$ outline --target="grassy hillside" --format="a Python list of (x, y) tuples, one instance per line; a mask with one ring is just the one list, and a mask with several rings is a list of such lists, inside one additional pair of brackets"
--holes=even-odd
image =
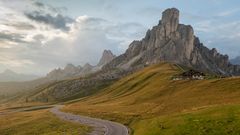
[(94, 80), (88, 79), (90, 80), (78, 78), (76, 79), (72, 79), (64, 80), (48, 84), (49, 85), (42, 85), (38, 88), (31, 92), (31, 93), (28, 97), (29, 100), (31, 101), (50, 102), (61, 102), (70, 100), (75, 99), (81, 97), (87, 96), (95, 93), (99, 90), (110, 85), (115, 80)]
[(175, 115), (162, 116), (149, 119), (144, 119), (137, 122), (131, 125), (135, 130), (134, 129), (134, 134), (139, 135), (239, 135), (240, 131), (240, 106), (238, 105), (230, 105), (226, 106), (223, 106), (207, 108), (203, 110), (194, 112), (183, 113)]
[(34, 111), (17, 113), (16, 113), (3, 116), (0, 115), (0, 134), (3, 135), (51, 135), (66, 134), (77, 135), (81, 135), (86, 134), (86, 133), (89, 129), (89, 128), (82, 126), (78, 124), (64, 121), (60, 120), (51, 113), (46, 110), (42, 110), (38, 111)]
[(23, 82), (0, 82), (0, 102), (1, 104), (4, 103), (14, 102), (25, 101), (27, 96), (31, 93), (33, 93), (37, 92), (40, 88), (45, 87), (55, 82), (42, 78), (34, 80)]
[[(225, 117), (221, 117), (228, 111), (232, 112), (226, 114), (226, 119), (234, 114), (233, 125), (229, 124), (228, 125), (235, 127), (239, 119), (238, 115), (235, 115), (238, 111), (239, 106), (237, 105), (240, 101), (240, 78), (211, 79), (207, 80), (188, 80), (172, 81), (172, 76), (181, 72), (181, 69), (173, 64), (164, 63), (148, 67), (138, 72), (124, 78), (95, 95), (73, 101), (63, 110), (80, 114), (91, 115), (96, 117), (100, 117), (121, 122), (131, 127), (136, 135), (159, 135), (158, 131), (166, 128), (157, 122), (163, 120), (169, 123), (174, 123), (169, 125), (172, 130), (177, 131), (176, 127), (179, 127), (173, 124), (180, 124), (182, 128), (183, 132), (177, 132), (175, 133), (170, 131), (165, 133), (166, 135), (179, 134), (188, 134), (187, 130), (193, 130), (184, 128), (193, 123), (192, 128), (196, 128), (192, 121), (188, 119), (188, 116), (185, 117), (184, 113), (188, 112), (190, 117), (196, 118), (203, 117), (203, 121), (198, 124), (203, 125), (209, 122), (212, 127), (210, 128), (217, 128), (222, 125), (214, 125), (214, 123), (223, 122), (224, 124)], [(200, 111), (205, 110), (210, 110), (215, 106), (220, 106), (219, 109), (213, 109), (213, 113), (205, 113)], [(223, 105), (228, 106), (232, 104), (236, 104), (237, 107), (226, 107), (225, 111), (220, 111)], [(155, 130), (143, 130), (148, 128), (150, 129), (155, 126)], [(218, 111), (220, 115), (216, 115), (216, 121), (214, 117)], [(143, 126), (150, 122), (149, 126)], [(196, 112), (200, 114), (196, 114), (191, 112)], [(198, 134), (202, 134), (200, 130)], [(175, 118), (178, 122), (175, 123)]]

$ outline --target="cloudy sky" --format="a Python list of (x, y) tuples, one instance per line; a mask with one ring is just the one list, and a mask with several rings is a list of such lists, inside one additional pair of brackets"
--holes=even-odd
[(181, 23), (190, 24), (194, 27), (195, 33), (201, 40), (204, 44), (210, 48), (215, 47), (222, 53), (227, 54), (231, 57), (240, 55), (240, 0), (145, 0), (0, 0), (0, 72), (6, 69), (10, 69), (20, 73), (43, 75), (52, 69), (58, 67), (62, 67), (68, 63), (72, 63), (76, 65), (84, 65), (87, 61), (91, 64), (96, 64), (104, 49), (109, 49), (118, 55), (124, 52), (131, 41), (141, 39), (147, 30), (156, 25), (161, 17), (161, 12), (165, 9), (171, 7), (175, 7), (179, 9), (181, 13)]

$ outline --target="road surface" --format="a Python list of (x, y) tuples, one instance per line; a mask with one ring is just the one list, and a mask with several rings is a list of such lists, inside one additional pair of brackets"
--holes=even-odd
[(76, 115), (69, 113), (62, 112), (61, 113), (60, 108), (64, 107), (62, 105), (58, 105), (51, 109), (50, 111), (58, 117), (64, 120), (74, 122), (80, 123), (80, 124), (89, 126), (93, 128), (93, 131), (88, 135), (129, 135), (127, 127), (123, 125), (118, 123), (105, 120), (104, 120), (93, 118), (88, 117), (84, 116)]

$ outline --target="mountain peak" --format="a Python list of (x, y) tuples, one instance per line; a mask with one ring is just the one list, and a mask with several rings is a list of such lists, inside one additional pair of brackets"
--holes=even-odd
[(98, 66), (102, 66), (106, 64), (112, 60), (116, 57), (111, 51), (112, 50), (104, 50), (101, 58), (98, 64)]
[(7, 69), (2, 73), (5, 74), (17, 74), (17, 73), (9, 69)]
[(165, 21), (166, 19), (167, 17), (168, 19), (167, 18), (168, 21), (170, 17), (171, 18), (174, 18), (179, 19), (180, 11), (176, 8), (169, 8), (165, 10), (164, 10), (162, 14), (162, 21)]
[(82, 71), (80, 72), (84, 72), (86, 70), (90, 70), (95, 67), (91, 65), (92, 64), (87, 63), (82, 67)]
[(47, 78), (51, 80), (60, 80), (73, 77), (77, 76), (81, 72), (81, 68), (74, 65), (70, 63), (66, 65), (63, 69), (59, 68), (53, 70), (48, 73), (46, 77)]
[(117, 57), (103, 67), (103, 70), (109, 70), (112, 68), (128, 69), (132, 69), (142, 67), (144, 67), (146, 63), (148, 65), (157, 63), (162, 62), (167, 62), (179, 64), (188, 67), (201, 71), (206, 72), (210, 72), (225, 75), (240, 75), (240, 66), (232, 65), (230, 63), (227, 55), (223, 55), (217, 52), (217, 50), (215, 49), (210, 50), (201, 43), (198, 37), (194, 35), (194, 31), (191, 25), (179, 24), (179, 19), (180, 13), (178, 9), (174, 8), (170, 8), (165, 10), (162, 14), (162, 20), (160, 20), (158, 25), (154, 26), (152, 29), (147, 31), (145, 38), (139, 41), (133, 41), (129, 46), (125, 53)]
[(179, 14), (180, 14), (178, 9), (174, 8), (170, 8), (166, 10), (162, 13), (162, 17), (161, 24), (162, 25), (169, 28), (169, 33), (172, 32), (176, 31), (178, 27), (179, 23)]
[(74, 74), (80, 72), (80, 69), (72, 64), (67, 64), (63, 70), (66, 74)]
[(64, 70), (72, 69), (77, 68), (72, 64), (70, 63), (65, 66)]
[(85, 66), (88, 66), (92, 64), (89, 63), (85, 63), (84, 67)]

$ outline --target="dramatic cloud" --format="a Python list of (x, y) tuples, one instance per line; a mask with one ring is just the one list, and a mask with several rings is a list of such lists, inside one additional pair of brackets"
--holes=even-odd
[(34, 2), (33, 4), (38, 7), (41, 8), (45, 8), (45, 5), (43, 3), (36, 1), (38, 2)]
[(22, 22), (14, 23), (16, 22), (9, 22), (2, 25), (13, 27), (14, 27), (19, 30), (31, 30), (35, 29), (35, 26), (28, 23)]
[(18, 9), (10, 8), (3, 4), (2, 9), (3, 7), (5, 12), (3, 15), (9, 14), (10, 16), (6, 19), (0, 17), (0, 58), (0, 71), (9, 68), (15, 71), (20, 72), (39, 74), (45, 74), (52, 69), (65, 66), (65, 64), (70, 63), (77, 65), (82, 65), (88, 62), (95, 65), (98, 61), (104, 49), (111, 49), (114, 53), (119, 54), (125, 50), (131, 41), (137, 38), (140, 38), (144, 35), (146, 28), (140, 24), (135, 22), (129, 22), (121, 23), (115, 22), (101, 18), (86, 16), (87, 15), (80, 16), (74, 19), (61, 13), (65, 8), (57, 8), (38, 2), (27, 2), (22, 5), (30, 5), (31, 8), (27, 9)]
[(37, 11), (36, 11), (29, 13), (25, 13), (25, 14), (28, 18), (38, 22), (47, 24), (52, 26), (57, 29), (62, 29), (60, 30), (68, 31), (69, 29), (68, 24), (73, 22), (73, 19), (69, 18), (71, 17), (64, 16), (60, 14), (58, 14), (54, 16), (50, 14), (43, 14)]
[(13, 33), (7, 32), (1, 32), (0, 35), (0, 41), (8, 41), (21, 43), (25, 43), (24, 38), (24, 36), (20, 34)]

